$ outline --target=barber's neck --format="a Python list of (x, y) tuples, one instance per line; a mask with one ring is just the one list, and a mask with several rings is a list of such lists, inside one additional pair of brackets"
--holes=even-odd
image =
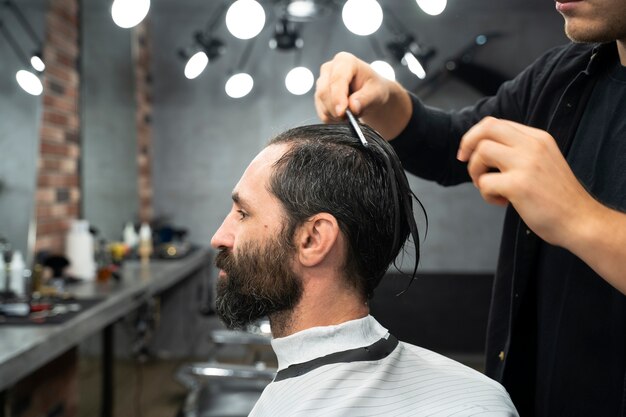
[(622, 39), (624, 40), (617, 40), (617, 45), (620, 62), (622, 66), (626, 66), (626, 39)]
[(274, 338), (285, 337), (313, 327), (336, 325), (349, 321), (365, 317), (369, 314), (369, 308), (366, 302), (356, 289), (349, 284), (345, 279), (337, 278), (335, 279), (305, 279), (302, 298), (296, 307), (292, 310), (276, 313), (269, 317)]

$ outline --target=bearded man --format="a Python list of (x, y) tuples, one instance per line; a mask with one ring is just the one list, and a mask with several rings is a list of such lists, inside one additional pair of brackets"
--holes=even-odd
[(373, 130), (362, 125), (364, 136), (361, 142), (348, 125), (315, 125), (291, 129), (276, 137), (251, 163), (234, 189), (232, 209), (212, 239), (212, 246), (220, 251), (216, 259), (219, 272), (216, 306), (219, 315), (228, 326), (237, 328), (263, 316), (269, 316), (273, 336), (272, 345), (278, 359), (278, 374), (264, 391), (250, 416), (384, 416), (389, 415), (420, 416), (517, 416), (507, 393), (500, 385), (471, 369), (426, 349), (399, 342), (369, 314), (368, 301), (410, 234), (418, 245), (408, 182), (393, 149)]

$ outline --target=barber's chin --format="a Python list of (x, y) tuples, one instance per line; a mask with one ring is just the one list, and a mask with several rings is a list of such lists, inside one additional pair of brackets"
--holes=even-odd
[(227, 275), (225, 271), (220, 269), (218, 273), (218, 278), (221, 279), (226, 279), (227, 277)]

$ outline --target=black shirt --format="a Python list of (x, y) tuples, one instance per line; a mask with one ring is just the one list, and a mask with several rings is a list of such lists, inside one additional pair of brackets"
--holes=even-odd
[[(505, 216), (499, 259), (494, 282), (488, 327), (486, 359), (486, 374), (504, 384), (522, 416), (532, 416), (537, 411), (560, 415), (582, 415), (605, 416), (626, 416), (624, 383), (625, 371), (622, 339), (626, 325), (626, 297), (615, 290), (571, 253), (545, 244), (527, 227), (510, 205)], [(582, 181), (592, 176), (602, 188), (615, 181), (611, 173), (599, 180), (597, 164), (618, 167), (626, 160), (622, 144), (607, 152), (600, 152), (605, 145), (588, 129), (596, 129), (603, 122), (604, 138), (619, 138), (619, 126), (604, 119), (619, 121), (623, 105), (606, 112), (587, 111), (612, 95), (602, 92), (606, 68), (615, 68), (617, 57), (616, 44), (601, 45), (571, 44), (551, 50), (511, 81), (504, 84), (495, 96), (481, 100), (474, 106), (453, 113), (428, 108), (413, 96), (413, 114), (405, 131), (392, 142), (407, 171), (447, 186), (469, 181), (466, 165), (455, 159), (461, 136), (474, 124), (487, 115), (511, 120), (548, 131), (552, 135)], [(537, 301), (541, 299), (551, 301), (547, 291), (565, 293), (556, 303)], [(610, 162), (599, 159), (592, 163), (589, 156), (602, 153)], [(615, 194), (624, 200), (626, 189), (617, 185)], [(539, 273), (540, 280), (555, 285), (549, 289), (537, 286)], [(610, 108), (617, 103), (604, 103)]]
[[(595, 274), (586, 264), (567, 250), (541, 243), (536, 279), (537, 301), (537, 347), (536, 382), (536, 416), (587, 416), (596, 415), (597, 404), (601, 404), (612, 415), (618, 415), (622, 399), (614, 393), (622, 392), (626, 355), (626, 306), (622, 294)], [(616, 60), (600, 74), (568, 153), (567, 160), (574, 174), (590, 193), (605, 205), (622, 210), (626, 209), (626, 69)], [(584, 390), (586, 401), (579, 403), (554, 401), (566, 397), (575, 390)], [(599, 369), (604, 374), (601, 380), (591, 378)], [(566, 308), (574, 298), (579, 303), (577, 308)], [(566, 349), (568, 356), (558, 354)]]

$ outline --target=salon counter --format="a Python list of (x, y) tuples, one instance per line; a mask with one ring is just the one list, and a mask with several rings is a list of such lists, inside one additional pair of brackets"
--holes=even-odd
[(12, 326), (6, 325), (0, 326), (0, 391), (7, 389), (18, 381), (57, 357), (90, 336), (106, 328), (151, 298), (164, 292), (199, 272), (208, 273), (206, 269), (210, 261), (210, 253), (205, 250), (197, 250), (183, 259), (175, 260), (152, 260), (148, 265), (142, 266), (139, 262), (133, 261), (125, 263), (121, 272), (121, 282), (110, 281), (104, 284), (89, 282), (73, 285), (68, 289), (78, 298), (103, 298), (100, 302), (80, 313), (62, 324)]

